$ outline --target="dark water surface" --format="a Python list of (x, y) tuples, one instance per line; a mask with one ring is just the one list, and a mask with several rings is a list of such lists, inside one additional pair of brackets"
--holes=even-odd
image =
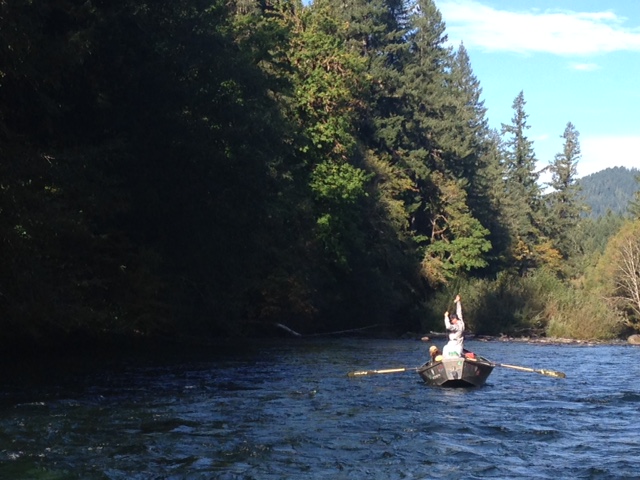
[(497, 362), (564, 371), (566, 380), (497, 367), (481, 389), (447, 390), (426, 386), (414, 371), (349, 379), (345, 373), (354, 370), (420, 365), (427, 356), (428, 345), (414, 340), (339, 340), (278, 341), (221, 353), (168, 354), (163, 360), (125, 359), (76, 368), (11, 367), (14, 375), (4, 379), (0, 395), (0, 479), (474, 479), (479, 478), (522, 479), (640, 479), (640, 348), (628, 346), (562, 346), (493, 342), (467, 342), (466, 347)]

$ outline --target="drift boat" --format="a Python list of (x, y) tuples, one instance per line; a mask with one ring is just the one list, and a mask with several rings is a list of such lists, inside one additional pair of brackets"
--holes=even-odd
[(416, 369), (421, 378), (429, 385), (443, 387), (476, 387), (484, 385), (486, 380), (496, 365), (484, 358), (476, 355), (475, 358), (454, 357), (444, 358), (439, 361), (431, 361)]
[(539, 369), (493, 362), (467, 351), (464, 357), (450, 357), (444, 359), (440, 356), (436, 356), (436, 360), (426, 363), (420, 367), (403, 367), (374, 370), (353, 371), (348, 373), (348, 377), (356, 377), (416, 371), (428, 385), (443, 387), (474, 387), (483, 386), (494, 367), (501, 367), (521, 371), (538, 373), (547, 376), (558, 378), (567, 378), (563, 372), (545, 369)]

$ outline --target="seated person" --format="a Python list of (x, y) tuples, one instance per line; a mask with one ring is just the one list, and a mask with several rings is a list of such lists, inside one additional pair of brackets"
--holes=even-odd
[(438, 348), (434, 345), (433, 345), (429, 348), (430, 358), (431, 358), (431, 362), (437, 362), (442, 360), (442, 355)]

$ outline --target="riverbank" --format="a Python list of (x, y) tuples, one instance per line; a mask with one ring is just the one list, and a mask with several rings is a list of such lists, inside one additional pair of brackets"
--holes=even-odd
[[(640, 345), (640, 335), (632, 335), (626, 339), (612, 339), (604, 340), (584, 339), (532, 336), (522, 336), (518, 337), (506, 335), (493, 336), (483, 335), (465, 335), (465, 340), (472, 340), (488, 342), (515, 342), (533, 344), (568, 345)], [(421, 336), (418, 339), (422, 341), (441, 340), (446, 338), (447, 334), (439, 332), (430, 332), (429, 334)]]

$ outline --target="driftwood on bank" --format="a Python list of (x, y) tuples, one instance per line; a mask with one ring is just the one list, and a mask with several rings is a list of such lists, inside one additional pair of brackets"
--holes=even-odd
[(297, 337), (301, 337), (303, 335), (299, 333), (280, 323), (275, 323), (275, 326), (278, 328), (282, 329), (291, 334)]
[(275, 323), (275, 326), (297, 337), (312, 337), (325, 336), (338, 335), (357, 332), (379, 327), (382, 325), (377, 324), (359, 328), (331, 332), (305, 335), (295, 331), (285, 325), (279, 323)]
[[(433, 338), (448, 338), (449, 333), (447, 332), (434, 332), (432, 331), (427, 334), (428, 337)], [(471, 339), (475, 338), (476, 335), (472, 333), (465, 332), (464, 334), (464, 338), (467, 339)]]

